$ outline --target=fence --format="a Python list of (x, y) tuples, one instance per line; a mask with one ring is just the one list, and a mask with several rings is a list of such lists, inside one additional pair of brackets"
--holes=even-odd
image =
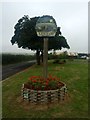
[(46, 90), (48, 91), (41, 90), (43, 91), (39, 90), (40, 91), (35, 90), (31, 90), (24, 87), (24, 83), (21, 90), (21, 91), (23, 99), (33, 103), (44, 103), (53, 102), (57, 101), (64, 100), (65, 95), (67, 92), (67, 88), (65, 84), (62, 88), (54, 90)]

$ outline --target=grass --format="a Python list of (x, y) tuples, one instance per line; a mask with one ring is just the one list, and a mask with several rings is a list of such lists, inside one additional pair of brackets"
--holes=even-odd
[(61, 78), (60, 79), (60, 80), (66, 83), (68, 89), (68, 93), (65, 99), (65, 101), (61, 101), (60, 103), (56, 103), (48, 105), (35, 105), (29, 104), (27, 101), (23, 102), (21, 98), (21, 88), (22, 84), (26, 82), (30, 76), (35, 75), (42, 75), (43, 67), (42, 65), (39, 66), (35, 65), (9, 78), (2, 83), (2, 98), (3, 102), (2, 107), (2, 113), (3, 118), (44, 118), (44, 119), (47, 118), (56, 118), (88, 118), (88, 62), (85, 60), (77, 60), (71, 61), (67, 60), (67, 63), (62, 65), (58, 64), (53, 64), (52, 61), (49, 61), (48, 64), (48, 73), (54, 75)]

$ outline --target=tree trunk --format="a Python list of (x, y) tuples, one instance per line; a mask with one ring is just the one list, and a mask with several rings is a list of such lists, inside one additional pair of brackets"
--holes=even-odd
[(40, 65), (40, 51), (38, 50), (37, 49), (36, 54), (37, 65)]

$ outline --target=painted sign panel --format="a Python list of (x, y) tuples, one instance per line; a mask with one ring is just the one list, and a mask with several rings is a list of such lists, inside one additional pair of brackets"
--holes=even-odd
[(36, 27), (35, 27), (37, 34), (37, 36), (44, 37), (50, 37), (55, 36), (55, 35), (57, 31), (57, 26), (55, 20), (52, 16), (43, 16), (39, 18), (36, 24)]

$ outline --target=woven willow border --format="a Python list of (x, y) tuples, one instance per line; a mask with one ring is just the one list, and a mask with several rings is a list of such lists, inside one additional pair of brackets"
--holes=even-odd
[(44, 90), (46, 91), (42, 90), (43, 91), (40, 90), (36, 91), (38, 90), (33, 90), (25, 88), (24, 87), (24, 83), (22, 86), (21, 92), (23, 99), (33, 103), (44, 103), (53, 102), (57, 101), (64, 100), (65, 94), (67, 93), (67, 89), (66, 85), (65, 85), (59, 89), (53, 90), (46, 90), (48, 91)]

